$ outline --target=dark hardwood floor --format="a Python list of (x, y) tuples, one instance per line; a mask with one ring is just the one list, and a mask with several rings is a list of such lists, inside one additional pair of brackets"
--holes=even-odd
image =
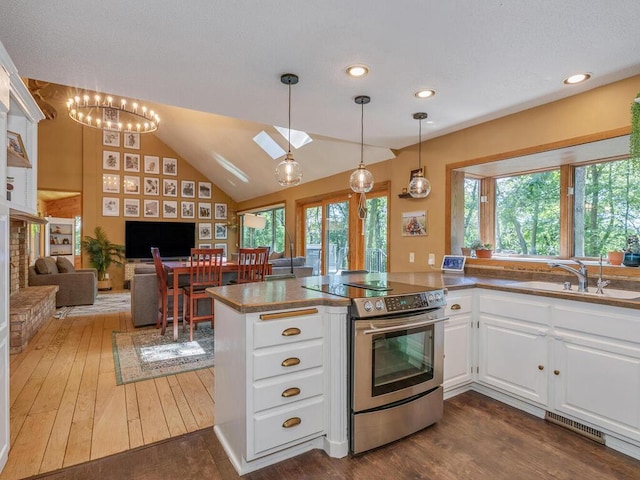
[[(357, 480), (390, 479), (512, 480), (569, 479), (591, 480), (610, 479), (640, 479), (640, 462), (547, 422), (474, 392), (467, 392), (445, 402), (445, 417), (437, 424), (402, 440), (354, 458), (333, 459), (317, 449), (276, 465), (249, 474), (241, 478), (248, 480), (273, 480), (277, 479), (306, 480), (348, 479)], [(62, 479), (129, 479), (146, 480), (181, 479), (239, 479), (210, 428), (163, 442), (32, 478)]]

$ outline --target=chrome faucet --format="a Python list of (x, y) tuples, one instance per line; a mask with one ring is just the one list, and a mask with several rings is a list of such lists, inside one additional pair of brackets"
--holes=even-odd
[(574, 274), (578, 277), (578, 292), (588, 292), (588, 273), (586, 265), (582, 261), (575, 259), (571, 259), (579, 265), (579, 269), (574, 268), (564, 264), (556, 263), (548, 263), (548, 266), (552, 268), (557, 267), (565, 270), (570, 272)]

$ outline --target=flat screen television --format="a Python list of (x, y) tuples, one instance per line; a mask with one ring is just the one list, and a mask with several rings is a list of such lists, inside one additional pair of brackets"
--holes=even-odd
[(162, 258), (185, 258), (190, 256), (190, 251), (195, 245), (195, 222), (168, 222), (146, 221), (125, 221), (125, 258), (130, 259), (152, 259), (150, 247), (158, 247)]

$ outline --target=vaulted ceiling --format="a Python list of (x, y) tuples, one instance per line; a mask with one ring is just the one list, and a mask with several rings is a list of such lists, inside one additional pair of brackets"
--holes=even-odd
[[(391, 151), (417, 142), (417, 124), (411, 114), (423, 110), (430, 115), (422, 130), (424, 140), (577, 93), (640, 73), (640, 2), (633, 0), (606, 2), (599, 0), (486, 0), (481, 2), (420, 0), (355, 0), (291, 1), (153, 0), (90, 2), (79, 0), (3, 0), (0, 10), (0, 38), (22, 76), (154, 102), (163, 119), (157, 135), (238, 202), (281, 189), (272, 173), (278, 161), (268, 157), (251, 139), (263, 129), (286, 149), (286, 142), (272, 126), (287, 126), (287, 87), (279, 81), (285, 71), (298, 74), (301, 82), (292, 88), (292, 128), (308, 132), (315, 141), (293, 152), (304, 169), (304, 182), (355, 168), (359, 160), (360, 108), (353, 100), (356, 95), (367, 94), (373, 99), (365, 108), (365, 162), (371, 163), (395, 157)], [(366, 64), (371, 72), (362, 79), (348, 78), (344, 68), (355, 63)], [(566, 86), (562, 79), (577, 72), (591, 72), (592, 78), (582, 85)], [(437, 95), (425, 100), (413, 96), (421, 88), (435, 89)]]

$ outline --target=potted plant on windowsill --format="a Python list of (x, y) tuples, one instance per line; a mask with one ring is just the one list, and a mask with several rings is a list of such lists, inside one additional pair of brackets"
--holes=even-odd
[(632, 267), (636, 267), (640, 266), (640, 242), (637, 234), (632, 234), (627, 237), (627, 242), (625, 250), (624, 257), (622, 262), (625, 266)]
[(486, 243), (487, 244), (483, 244), (478, 248), (476, 248), (476, 257), (479, 258), (491, 258), (492, 256), (492, 244)]
[(112, 263), (121, 267), (124, 256), (124, 246), (111, 243), (108, 239), (102, 227), (98, 226), (94, 229), (95, 237), (85, 236), (81, 243), (84, 250), (88, 255), (90, 265), (98, 271), (98, 290), (110, 290), (112, 287), (111, 280), (106, 276), (106, 272)]
[(609, 264), (615, 266), (619, 266), (622, 264), (624, 257), (625, 252), (622, 250), (614, 250), (607, 252), (607, 259)]

